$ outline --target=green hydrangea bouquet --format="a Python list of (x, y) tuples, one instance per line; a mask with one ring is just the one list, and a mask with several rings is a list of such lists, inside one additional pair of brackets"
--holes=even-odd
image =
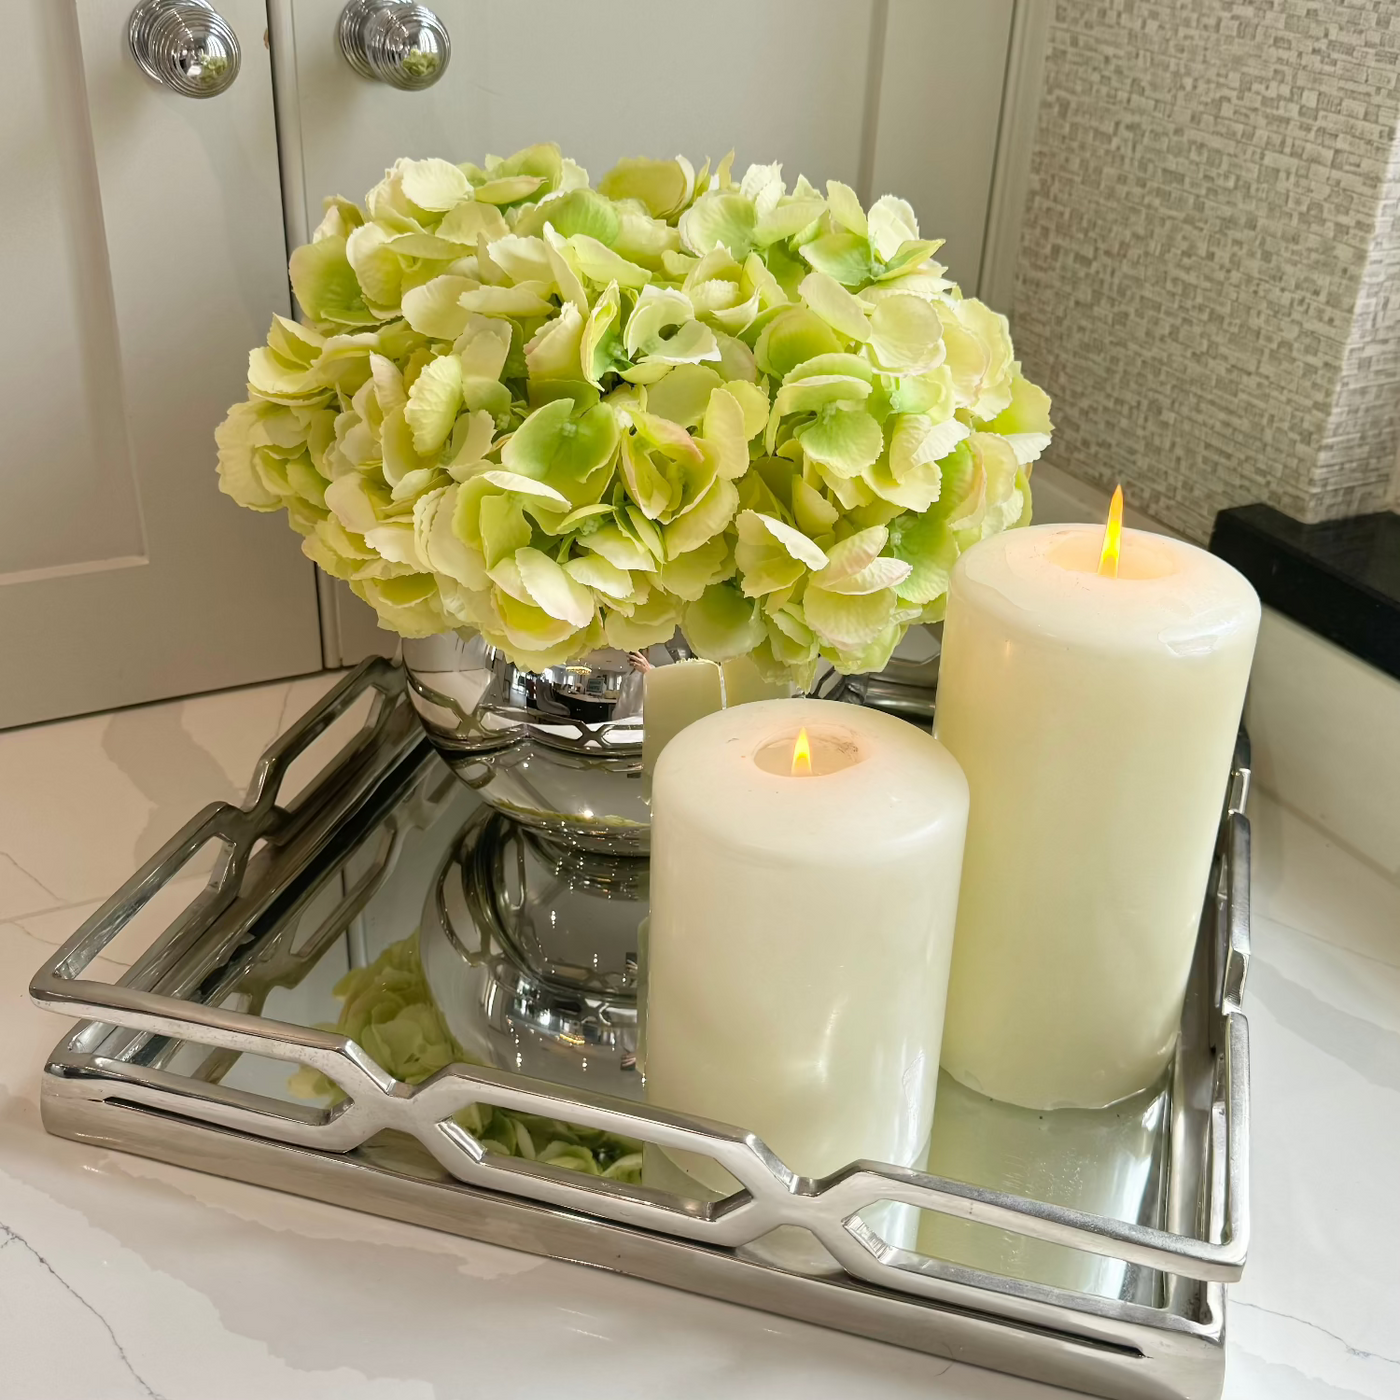
[(941, 618), (949, 571), (962, 548), (1030, 518), (1029, 468), (1050, 440), (1049, 398), (1020, 374), (1004, 319), (948, 281), (907, 202), (885, 195), (867, 211), (843, 183), (785, 185), (779, 165), (754, 165), (736, 182), (729, 158), (697, 172), (687, 160), (625, 160), (597, 184), (551, 144), (478, 165), (401, 159), (359, 206), (334, 197), (311, 243), (293, 253), (289, 273), (305, 322), (276, 317), (266, 344), (250, 354), (247, 401), (235, 406), (217, 432), (222, 490), (253, 510), (285, 510), (309, 557), (377, 609), (382, 625), (409, 637), (472, 628), (529, 671), (563, 663), (603, 644), (632, 652), (682, 632), (696, 655), (720, 661), (750, 653), (765, 675), (806, 687), (821, 656), (847, 674), (882, 668), (910, 623)]

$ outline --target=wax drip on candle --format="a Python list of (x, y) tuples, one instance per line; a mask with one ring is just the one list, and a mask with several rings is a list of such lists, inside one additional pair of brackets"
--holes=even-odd
[(1118, 575), (1121, 546), (1122, 517), (1123, 509), (1123, 493), (1121, 485), (1116, 486), (1111, 502), (1109, 514), (1105, 529), (1103, 545), (1098, 570), (1100, 576), (1114, 578)]
[(791, 772), (793, 776), (812, 776), (812, 764), (810, 743), (807, 731), (803, 726), (795, 740), (792, 759)]

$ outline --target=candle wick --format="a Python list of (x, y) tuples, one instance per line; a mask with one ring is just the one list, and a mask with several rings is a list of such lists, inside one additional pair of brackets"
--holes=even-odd
[(1114, 578), (1118, 576), (1121, 542), (1123, 503), (1123, 491), (1120, 483), (1115, 489), (1111, 502), (1108, 519), (1105, 527), (1104, 538), (1098, 572), (1100, 576)]

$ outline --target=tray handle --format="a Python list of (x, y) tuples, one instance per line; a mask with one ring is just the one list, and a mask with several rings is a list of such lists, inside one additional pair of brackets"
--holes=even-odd
[(279, 792), (294, 762), (370, 689), (384, 697), (345, 748), (367, 744), (383, 729), (405, 684), (402, 670), (385, 658), (375, 656), (345, 676), (327, 696), (272, 745), (260, 759), (243, 806), (222, 802), (208, 805), (155, 852), (41, 967), (30, 983), (30, 997), (41, 1007), (100, 1019), (113, 985), (80, 982), (81, 974), (161, 889), (173, 881), (199, 850), (213, 840), (224, 846), (206, 887), (134, 963), (122, 981), (149, 973), (150, 966), (197, 927), (204, 928), (234, 901), (257, 841), (276, 842), (298, 823), (307, 800), (338, 765), (346, 750), (332, 756), (289, 809), (278, 805)]

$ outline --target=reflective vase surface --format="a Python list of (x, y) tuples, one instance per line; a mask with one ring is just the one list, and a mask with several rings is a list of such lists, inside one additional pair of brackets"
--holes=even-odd
[(431, 741), (461, 779), (480, 793), (487, 804), (527, 825), (575, 848), (611, 854), (647, 854), (651, 814), (644, 789), (642, 765), (645, 671), (690, 658), (681, 637), (636, 654), (601, 648), (576, 660), (538, 672), (522, 670), (478, 635), (443, 634), (423, 639), (405, 639), (403, 650), (412, 703)]
[[(492, 807), (575, 849), (618, 855), (646, 855), (649, 850), (650, 809), (643, 767), (645, 672), (692, 657), (679, 631), (672, 640), (635, 653), (601, 648), (573, 661), (538, 672), (523, 671), (479, 635), (445, 634), (403, 641), (403, 655), (412, 703), (429, 738), (454, 771)], [(812, 693), (821, 698), (877, 705), (924, 724), (930, 723), (937, 666), (937, 636), (925, 628), (914, 628), (885, 672), (873, 677), (843, 677), (830, 670), (819, 676)]]

